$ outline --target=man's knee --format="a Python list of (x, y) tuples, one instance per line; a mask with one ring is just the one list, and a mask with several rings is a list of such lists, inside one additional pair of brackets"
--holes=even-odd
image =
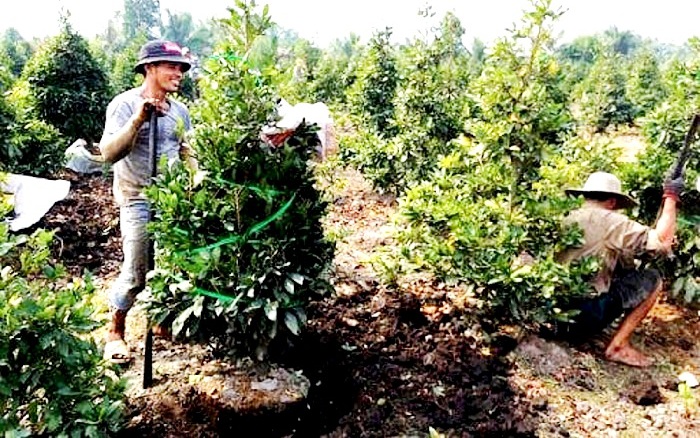
[(657, 269), (651, 268), (644, 271), (644, 276), (646, 284), (646, 288), (648, 288), (650, 294), (660, 288), (662, 284), (662, 275)]
[(109, 290), (108, 296), (109, 306), (113, 309), (127, 311), (132, 307), (136, 299), (137, 294), (143, 290), (144, 286), (133, 284), (135, 283), (121, 281), (118, 278)]

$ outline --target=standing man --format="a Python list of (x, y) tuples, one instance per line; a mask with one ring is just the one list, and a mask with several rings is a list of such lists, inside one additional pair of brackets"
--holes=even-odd
[(662, 283), (660, 273), (653, 269), (642, 270), (635, 267), (635, 258), (643, 254), (665, 255), (670, 252), (676, 229), (676, 209), (683, 186), (683, 178), (665, 181), (663, 187), (662, 212), (654, 228), (643, 225), (616, 211), (633, 206), (635, 202), (627, 195), (621, 192), (621, 181), (610, 173), (596, 172), (590, 175), (583, 188), (566, 191), (571, 195), (582, 195), (585, 200), (582, 207), (570, 213), (564, 222), (569, 225), (577, 225), (584, 232), (583, 246), (569, 249), (560, 255), (560, 261), (568, 262), (590, 256), (598, 257), (603, 265), (591, 283), (591, 296), (580, 300), (571, 307), (579, 312), (572, 323), (559, 325), (558, 331), (581, 338), (595, 334), (601, 331), (621, 315), (625, 315), (604, 353), (607, 359), (632, 366), (645, 367), (653, 362), (630, 344), (630, 335), (654, 305), (662, 290)]
[(159, 40), (147, 42), (140, 50), (139, 59), (133, 70), (145, 76), (144, 83), (115, 97), (107, 107), (105, 128), (99, 147), (106, 162), (113, 163), (113, 191), (115, 199), (120, 208), (120, 224), (124, 260), (119, 276), (110, 289), (109, 298), (111, 317), (104, 357), (114, 363), (125, 363), (131, 360), (130, 351), (124, 339), (126, 315), (138, 293), (144, 289), (147, 270), (147, 258), (148, 242), (146, 227), (149, 217), (149, 206), (142, 189), (150, 183), (151, 175), (149, 151), (149, 121), (151, 112), (156, 110), (159, 117), (157, 125), (157, 157), (177, 158), (186, 151), (181, 134), (190, 129), (190, 119), (188, 109), (181, 103), (169, 98), (167, 94), (178, 91), (184, 73), (192, 66), (178, 45), (171, 42)]

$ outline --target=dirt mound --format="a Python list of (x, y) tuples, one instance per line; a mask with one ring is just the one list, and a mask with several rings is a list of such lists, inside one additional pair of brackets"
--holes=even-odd
[(118, 218), (119, 212), (111, 194), (111, 178), (100, 175), (80, 175), (67, 170), (58, 177), (71, 181), (71, 189), (66, 199), (56, 204), (35, 227), (54, 230), (56, 243), (53, 247), (53, 257), (65, 266), (72, 275), (80, 275), (86, 271), (90, 271), (95, 275), (102, 278), (116, 275), (122, 256)]

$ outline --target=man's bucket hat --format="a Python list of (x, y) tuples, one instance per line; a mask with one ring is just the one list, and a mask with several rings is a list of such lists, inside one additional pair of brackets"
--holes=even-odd
[(135, 72), (145, 75), (145, 65), (157, 62), (174, 62), (183, 65), (182, 71), (185, 72), (191, 68), (191, 61), (185, 55), (185, 53), (179, 45), (173, 42), (162, 40), (154, 40), (146, 43), (140, 48), (138, 61), (134, 68)]
[(582, 188), (578, 189), (569, 189), (565, 190), (567, 194), (574, 196), (583, 195), (596, 195), (600, 196), (611, 195), (618, 199), (617, 208), (629, 208), (635, 206), (636, 202), (628, 195), (622, 192), (622, 186), (621, 182), (615, 175), (605, 172), (595, 172), (590, 175)]

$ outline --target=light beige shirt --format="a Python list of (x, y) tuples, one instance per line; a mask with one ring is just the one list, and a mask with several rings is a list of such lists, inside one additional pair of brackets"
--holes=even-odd
[[(117, 205), (125, 205), (131, 202), (145, 200), (142, 190), (150, 183), (151, 177), (149, 143), (150, 122), (146, 121), (140, 128), (132, 150), (128, 155), (113, 165), (113, 191)], [(185, 131), (189, 130), (191, 126), (189, 112), (183, 104), (169, 97), (170, 108), (164, 116), (158, 118), (158, 130), (157, 159), (164, 155), (170, 159), (179, 158), (182, 140), (178, 131), (178, 126), (181, 122)], [(115, 97), (107, 107), (105, 128), (101, 144), (125, 125), (138, 106), (145, 99), (141, 96), (142, 86), (127, 91)]]
[(625, 268), (633, 268), (635, 257), (645, 253), (663, 253), (668, 251), (661, 241), (657, 232), (653, 229), (637, 222), (620, 213), (600, 207), (596, 202), (587, 201), (581, 208), (570, 213), (565, 220), (565, 225), (577, 224), (584, 233), (584, 244), (580, 247), (568, 249), (558, 258), (564, 263), (590, 256), (596, 256), (601, 259), (603, 266), (592, 282), (597, 293), (608, 292), (613, 273), (618, 264)]

